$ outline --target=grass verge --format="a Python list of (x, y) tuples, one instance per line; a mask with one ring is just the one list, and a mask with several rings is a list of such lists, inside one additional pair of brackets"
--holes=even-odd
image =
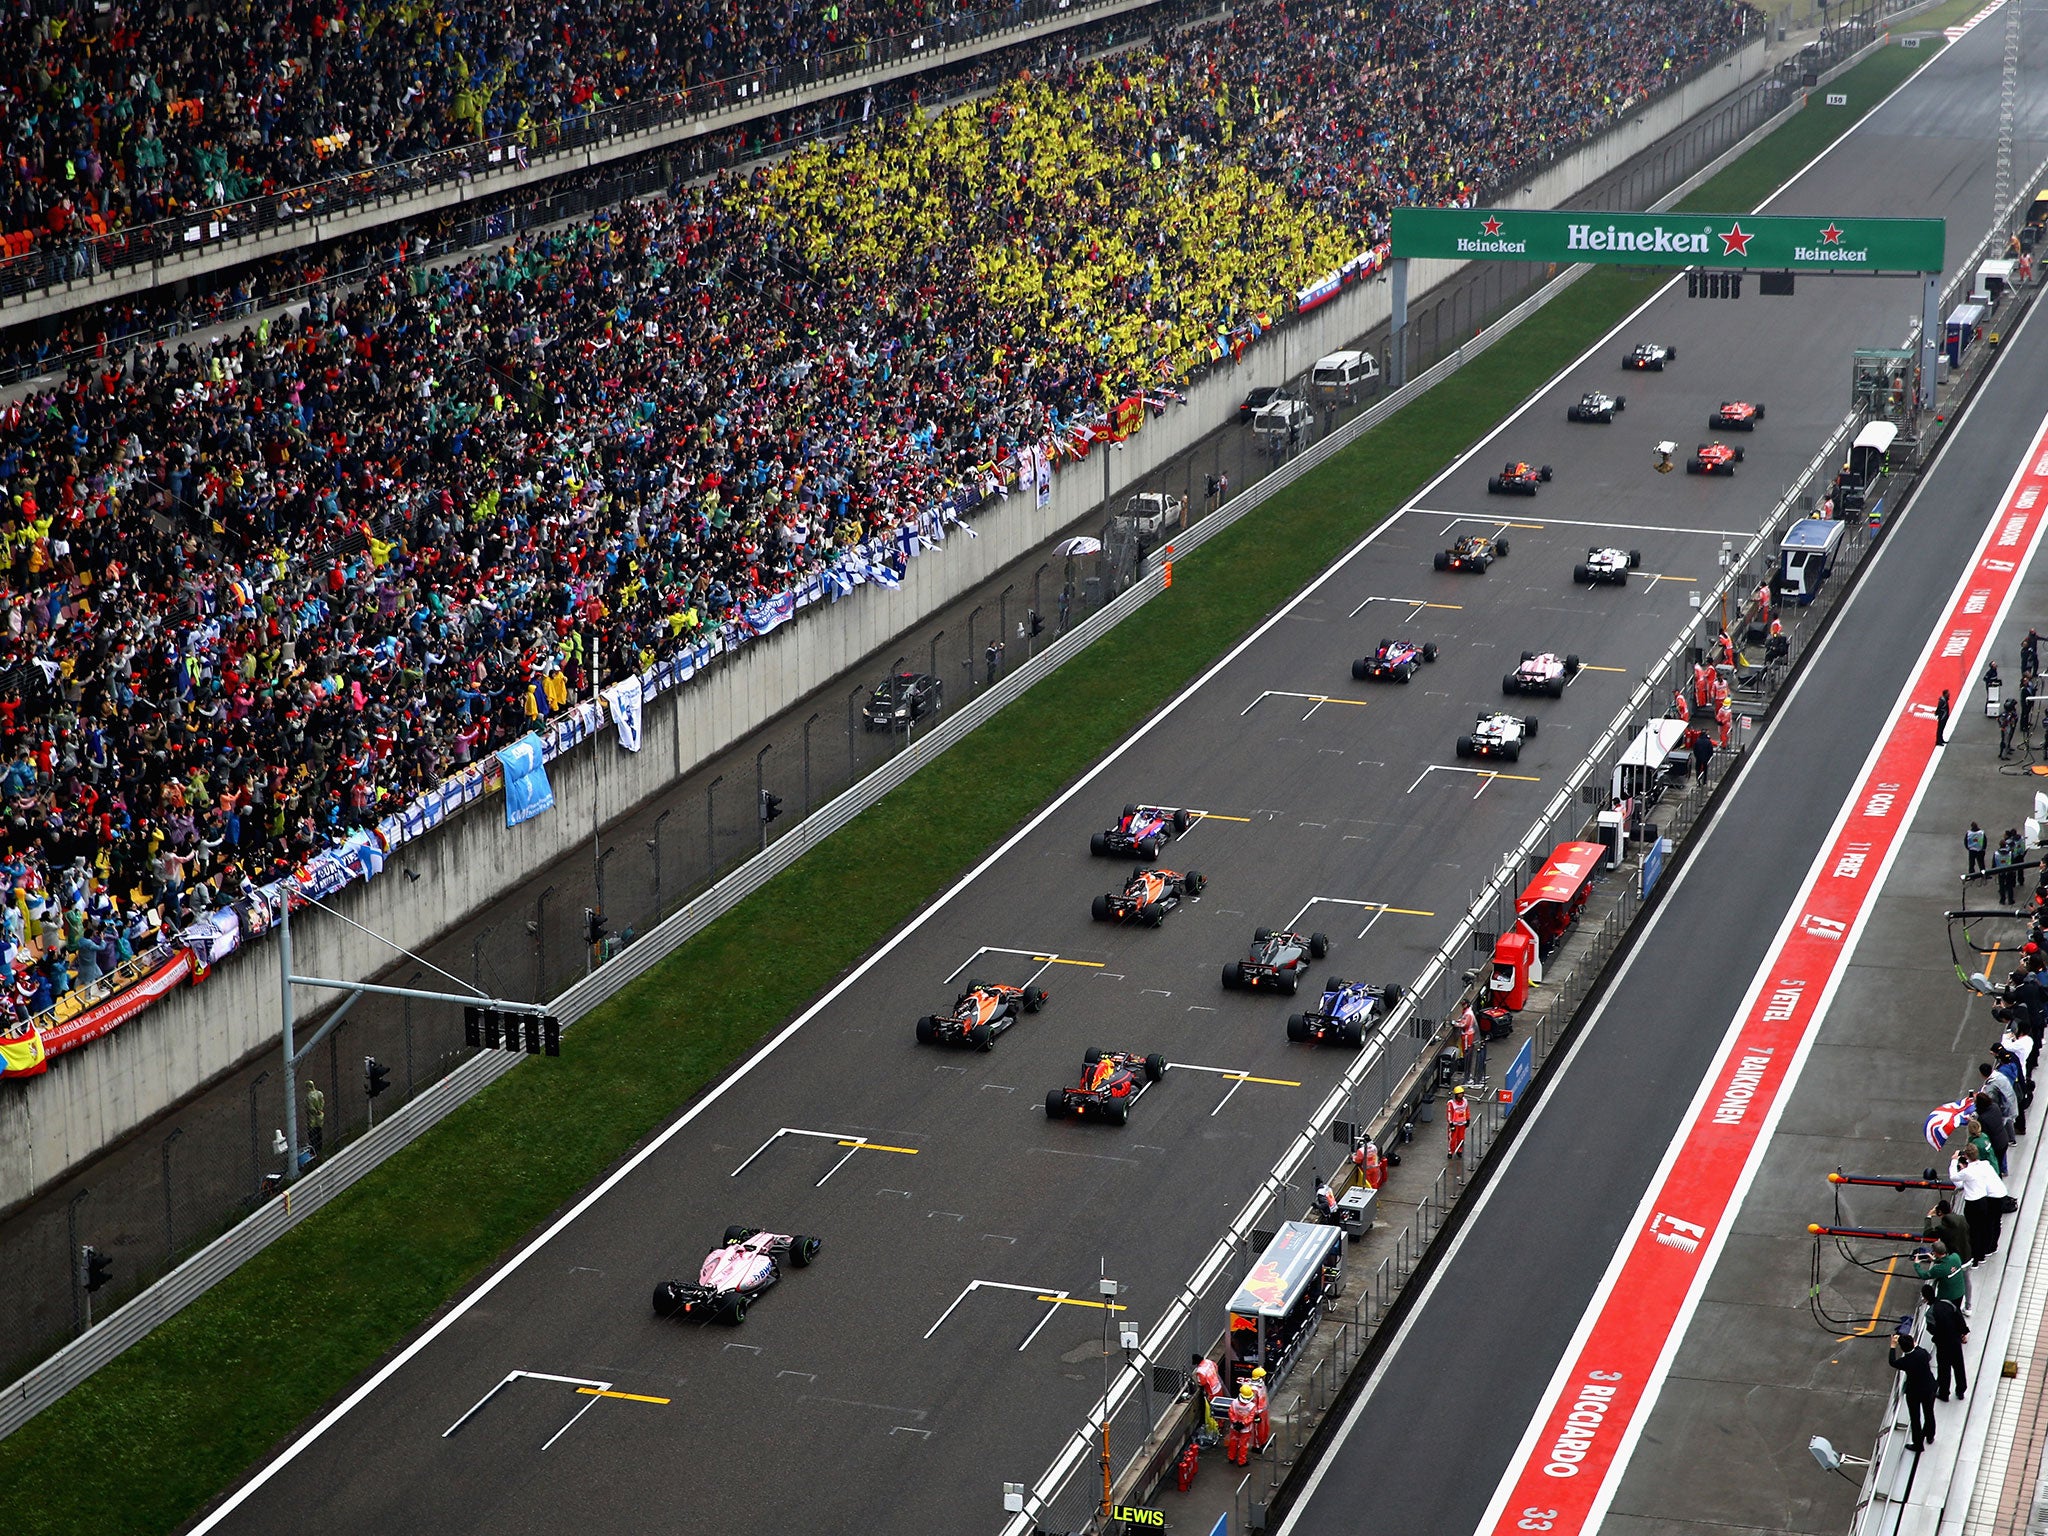
[[(1125, 624), (1061, 669), (1057, 682), (1034, 690), (574, 1028), (562, 1059), (511, 1074), (0, 1445), (0, 1529), (21, 1536), (174, 1532), (254, 1461), (419, 1328), (443, 1303), (664, 1123), (774, 1025), (801, 1009), (1029, 814), (1076, 777), (1500, 418), (1650, 294), (1661, 279), (1610, 268), (1594, 272), (1445, 383), (1176, 567), (1172, 623)], [(1893, 49), (1848, 76), (1852, 100), (1877, 101)], [(1838, 136), (1861, 114), (1836, 108), (1827, 123)], [(1740, 164), (1700, 192), (1727, 207), (1721, 184)], [(1793, 169), (1826, 144), (1809, 138)]]

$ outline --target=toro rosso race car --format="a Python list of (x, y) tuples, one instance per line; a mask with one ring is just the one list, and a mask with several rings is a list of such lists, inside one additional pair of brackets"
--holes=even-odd
[(1709, 417), (1708, 427), (1715, 430), (1731, 429), (1752, 432), (1765, 415), (1764, 405), (1737, 401), (1724, 401)]
[(985, 1050), (1023, 1014), (1039, 1012), (1049, 997), (1043, 989), (1027, 989), (1009, 985), (970, 981), (968, 989), (959, 995), (952, 1016), (928, 1015), (916, 1022), (916, 1037), (920, 1043), (966, 1046)]
[(1699, 444), (1693, 456), (1687, 460), (1685, 468), (1688, 474), (1716, 475), (1732, 475), (1736, 464), (1743, 460), (1744, 450), (1738, 446), (1730, 446), (1717, 441)]
[(1097, 896), (1092, 905), (1092, 918), (1097, 921), (1137, 921), (1156, 927), (1172, 912), (1185, 902), (1200, 894), (1207, 881), (1195, 870), (1180, 872), (1163, 869), (1135, 869), (1121, 893)]
[(1626, 585), (1629, 571), (1641, 565), (1640, 551), (1609, 548), (1589, 547), (1587, 560), (1574, 566), (1573, 577), (1575, 584), (1601, 584)]
[(1644, 343), (1636, 346), (1622, 361), (1622, 368), (1631, 371), (1663, 371), (1667, 363), (1676, 362), (1676, 347), (1649, 343)]
[(1548, 465), (1535, 466), (1521, 461), (1513, 461), (1504, 465), (1501, 474), (1488, 478), (1487, 489), (1489, 493), (1535, 496), (1539, 483), (1548, 483), (1552, 478), (1552, 468)]
[(1090, 1050), (1084, 1054), (1084, 1065), (1077, 1086), (1048, 1090), (1045, 1103), (1047, 1118), (1099, 1118), (1113, 1125), (1125, 1124), (1131, 1105), (1169, 1069), (1164, 1055)]
[(1398, 1004), (1403, 994), (1400, 985), (1390, 983), (1379, 989), (1365, 983), (1351, 983), (1333, 975), (1328, 979), (1318, 1008), (1289, 1016), (1286, 1026), (1288, 1038), (1297, 1043), (1329, 1043), (1357, 1047), (1362, 1046), (1366, 1030)]
[(703, 1261), (697, 1283), (689, 1286), (676, 1281), (663, 1281), (653, 1292), (653, 1310), (661, 1317), (689, 1317), (735, 1325), (743, 1321), (751, 1302), (782, 1278), (782, 1259), (799, 1268), (808, 1266), (820, 1252), (821, 1240), (813, 1236), (777, 1234), (743, 1226), (728, 1226), (723, 1246), (713, 1250)]
[(1432, 560), (1436, 571), (1451, 571), (1484, 573), (1497, 558), (1505, 558), (1509, 552), (1508, 541), (1488, 535), (1471, 535), (1458, 539), (1448, 550), (1438, 552)]
[(1405, 684), (1410, 682), (1421, 664), (1436, 662), (1439, 648), (1433, 642), (1419, 643), (1382, 639), (1371, 657), (1355, 660), (1352, 665), (1352, 676), (1358, 680), (1394, 680)]
[(1503, 713), (1482, 713), (1478, 717), (1472, 734), (1459, 736), (1456, 741), (1456, 755), (1460, 758), (1500, 758), (1510, 762), (1518, 761), (1524, 738), (1533, 738), (1537, 733), (1539, 721), (1534, 717), (1524, 717)]
[(1291, 995), (1296, 992), (1311, 960), (1324, 958), (1330, 949), (1327, 936), (1319, 932), (1306, 935), (1291, 931), (1274, 931), (1262, 927), (1255, 929), (1252, 945), (1247, 958), (1228, 963), (1222, 970), (1222, 985), (1226, 990), (1240, 988), (1267, 988)]
[(1575, 653), (1560, 657), (1554, 653), (1535, 653), (1523, 651), (1519, 668), (1503, 677), (1503, 694), (1510, 696), (1533, 693), (1544, 694), (1554, 698), (1561, 697), (1568, 683), (1580, 670), (1580, 659)]
[(1625, 409), (1625, 398), (1598, 391), (1588, 391), (1579, 402), (1568, 407), (1567, 416), (1569, 422), (1611, 424), (1615, 415)]
[(1148, 859), (1156, 856), (1165, 843), (1188, 830), (1194, 818), (1187, 810), (1150, 806), (1126, 805), (1117, 823), (1108, 830), (1090, 835), (1090, 854), (1098, 856), (1122, 856), (1134, 854)]

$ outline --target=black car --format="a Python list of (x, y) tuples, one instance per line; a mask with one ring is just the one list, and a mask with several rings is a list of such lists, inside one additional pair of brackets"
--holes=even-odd
[(906, 730), (915, 722), (939, 711), (943, 704), (943, 683), (934, 675), (900, 671), (887, 677), (872, 692), (865, 708), (865, 723), (868, 730)]
[(1262, 927), (1255, 929), (1251, 948), (1245, 959), (1232, 961), (1223, 968), (1222, 985), (1226, 990), (1241, 988), (1267, 988), (1290, 996), (1296, 992), (1311, 960), (1324, 958), (1329, 952), (1329, 939), (1320, 932), (1308, 934), (1291, 931), (1274, 931)]
[(1282, 392), (1282, 386), (1259, 386), (1249, 391), (1240, 404), (1238, 413), (1240, 421), (1247, 421), (1256, 415), (1258, 411), (1280, 396)]

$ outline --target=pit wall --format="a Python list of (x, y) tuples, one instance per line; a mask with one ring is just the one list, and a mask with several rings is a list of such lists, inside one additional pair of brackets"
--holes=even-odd
[[(1104, 491), (1101, 452), (1056, 474), (1046, 508), (1021, 493), (980, 512), (972, 539), (960, 532), (908, 564), (900, 590), (863, 587), (846, 601), (806, 608), (798, 619), (649, 702), (640, 754), (626, 753), (609, 731), (549, 764), (555, 809), (513, 830), (504, 827), (502, 800), (494, 796), (457, 816), (431, 837), (404, 844), (385, 875), (337, 894), (329, 903), (355, 923), (419, 949), (592, 838), (593, 819), (608, 824), (783, 711), (1003, 568), (1099, 510)], [(0, 1085), (0, 1210), (29, 1199), (75, 1167), (257, 1053), (278, 1048), (281, 989), (275, 942), (260, 941), (221, 964), (201, 987), (179, 991), (102, 1040), (53, 1060), (45, 1076)], [(1390, 286), (1382, 277), (1353, 288), (1263, 340), (1239, 367), (1213, 371), (1109, 458), (1111, 495), (1165, 465), (1230, 419), (1250, 384), (1294, 375), (1316, 357), (1351, 344), (1390, 318)], [(1764, 40), (1760, 38), (1539, 175), (1500, 206), (1555, 207), (1766, 71)], [(297, 974), (368, 980), (392, 961), (392, 951), (365, 932), (309, 909), (292, 923)], [(1409, 274), (1413, 297), (1459, 272), (1465, 263), (1417, 260)]]

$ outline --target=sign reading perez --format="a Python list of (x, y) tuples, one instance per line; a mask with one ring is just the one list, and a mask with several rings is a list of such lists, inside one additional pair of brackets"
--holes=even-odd
[(1393, 215), (1391, 255), (1398, 258), (1501, 259), (1565, 263), (1579, 262), (1857, 273), (1922, 273), (1942, 270), (1946, 223), (1940, 219), (1845, 218), (1753, 215), (1605, 214), (1551, 210), (1398, 208)]

